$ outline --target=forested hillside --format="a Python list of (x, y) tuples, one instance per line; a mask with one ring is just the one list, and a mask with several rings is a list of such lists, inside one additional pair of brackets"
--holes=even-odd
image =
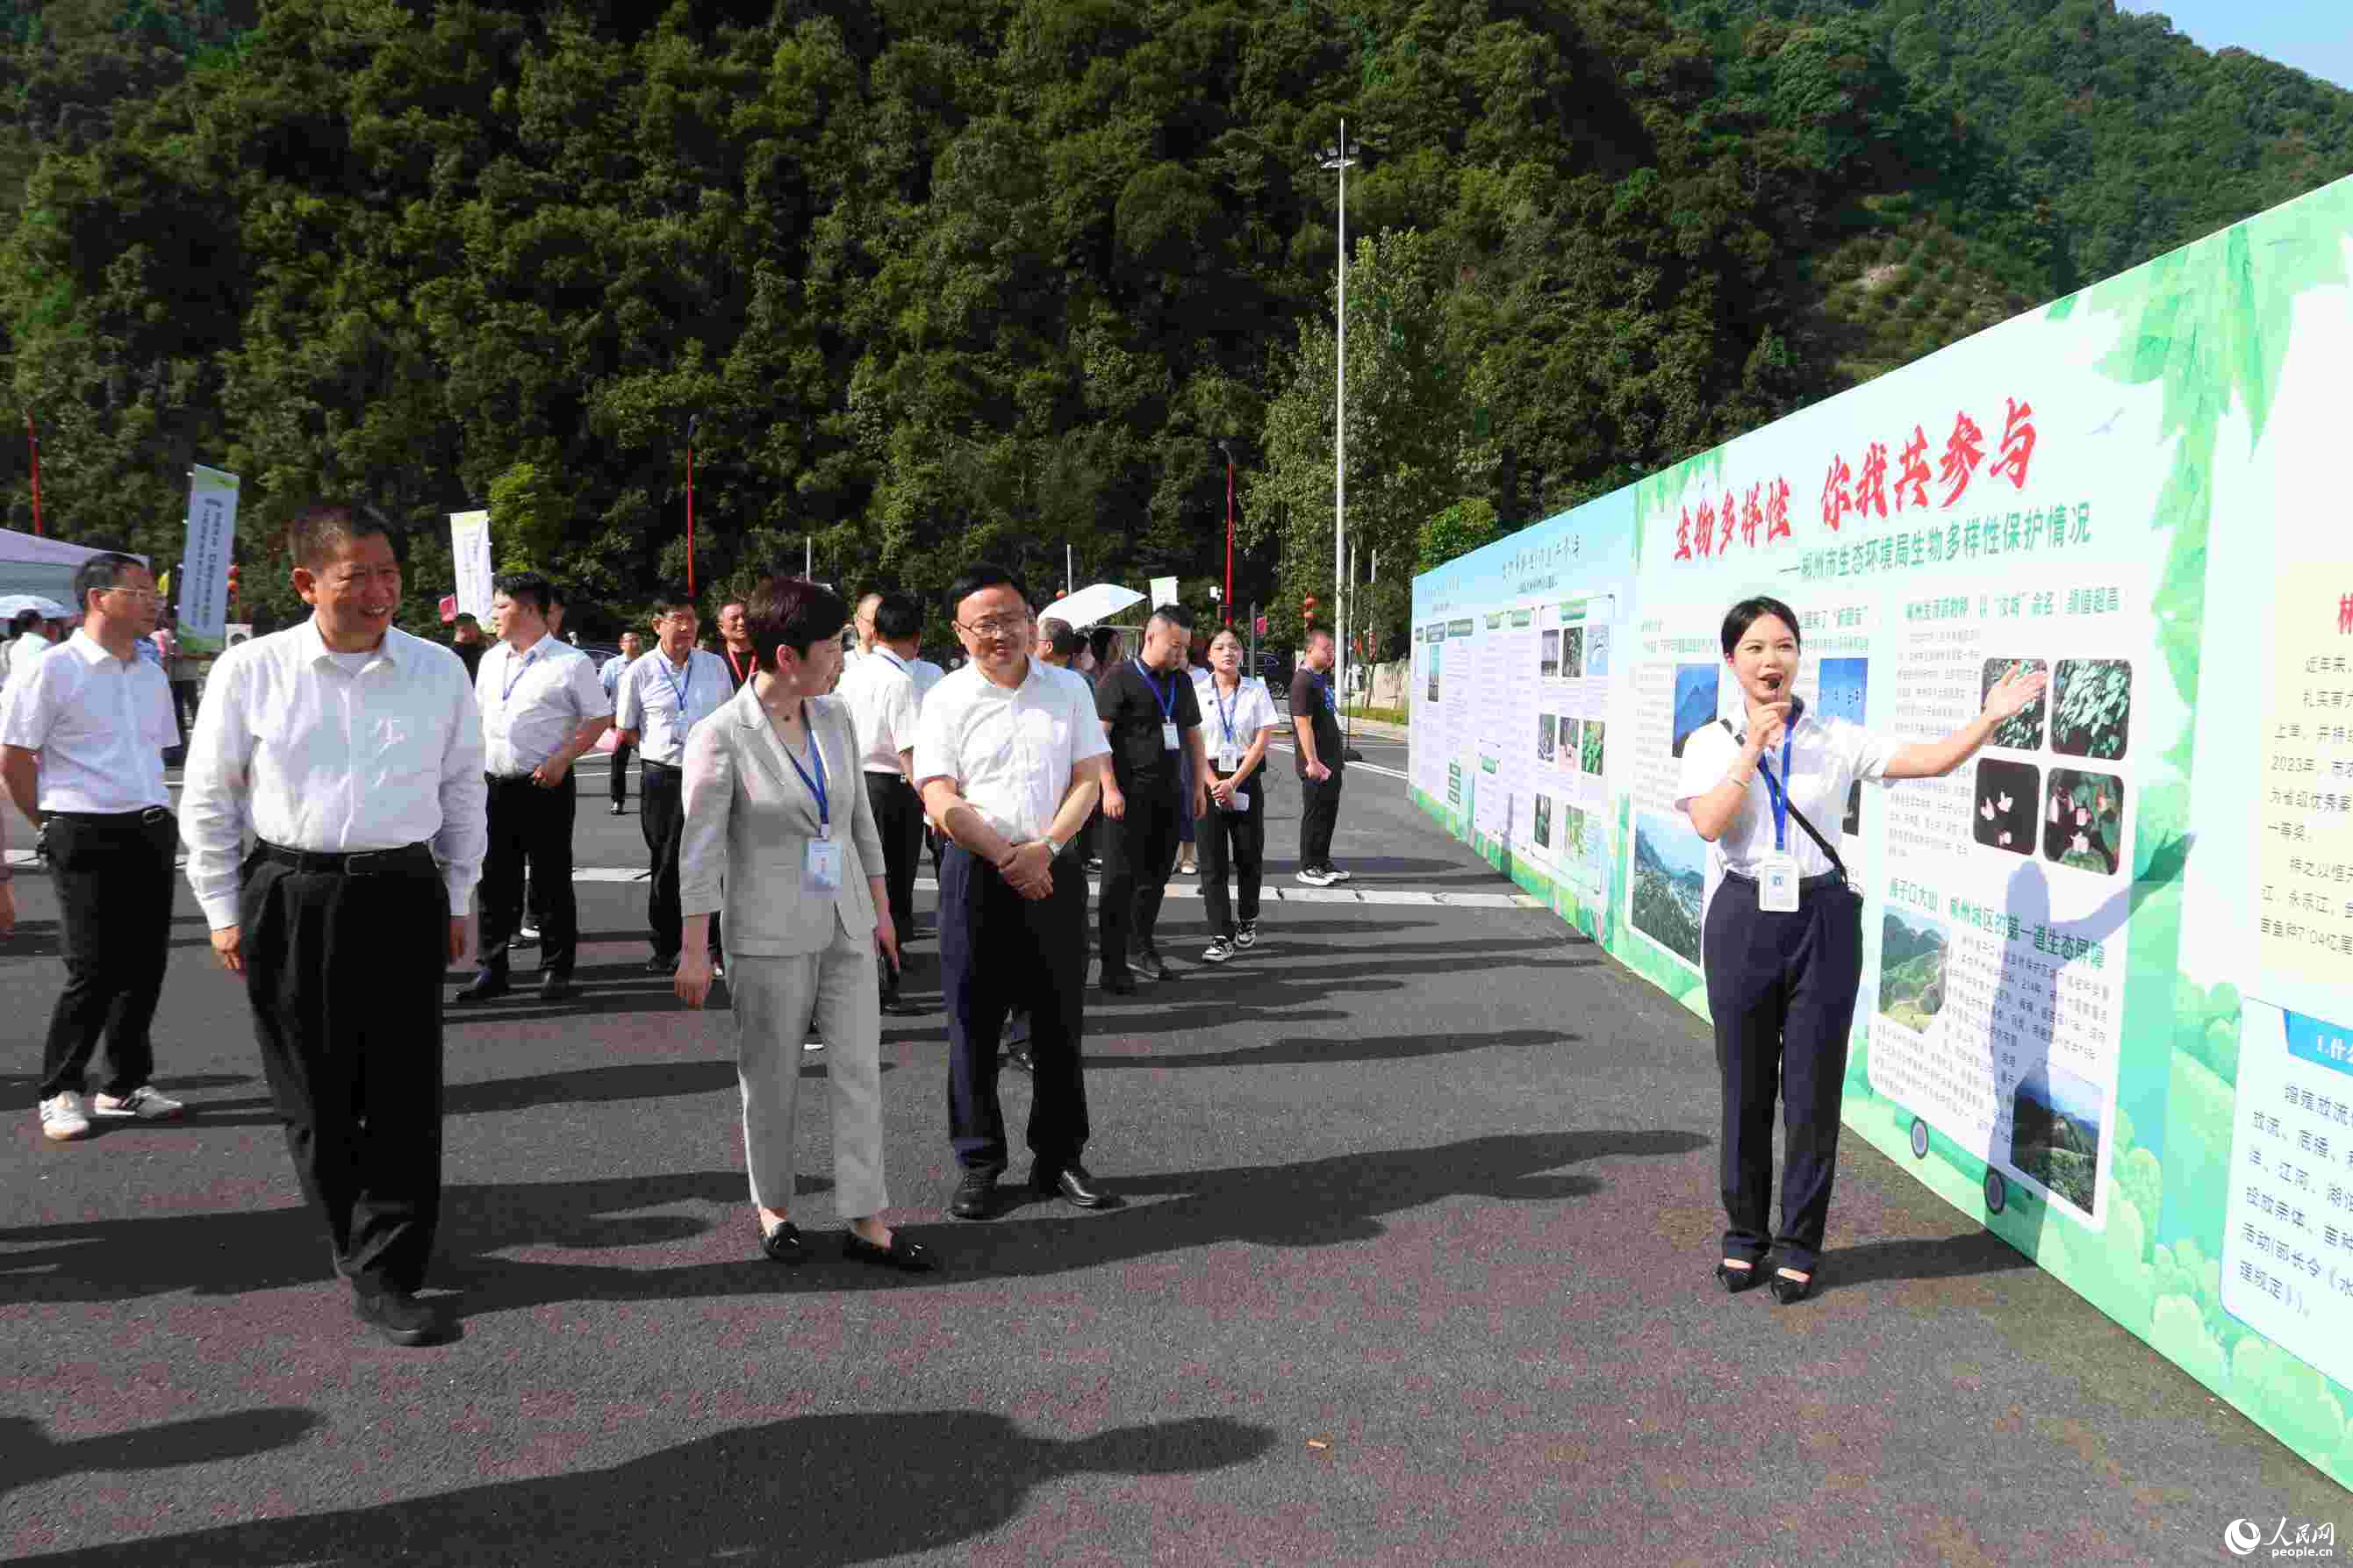
[[(1050, 587), (1071, 545), (1081, 579), (1180, 573), (1193, 599), (1222, 565), (1226, 441), (1241, 469), (1241, 596), (1277, 603), (1279, 626), (1330, 578), (1334, 179), (1317, 163), (1343, 121), (1371, 144), (1349, 180), (1350, 531), (1380, 555), (1388, 605), (1417, 559), (1541, 517), (2353, 168), (2353, 97), (2246, 57), (2211, 57), (2097, 0), (1903, 0), (1888, 5), (1472, 0), (880, 0), (532, 8), (346, 0), (0, 7), (0, 144), (22, 185), (0, 300), (16, 399), (39, 418), (50, 531), (176, 555), (189, 462), (243, 474), (246, 583), (284, 597), (266, 530), (313, 493), (354, 496), (406, 531), (416, 616), (449, 583), (444, 511), (489, 503), (501, 556), (550, 564), (592, 599), (591, 626), (684, 576), (685, 426), (696, 416), (697, 581), (709, 587), (815, 554), (819, 576), (934, 589), (978, 552), (1015, 556)], [(22, 453), (2, 468), (11, 527), (31, 521)]]

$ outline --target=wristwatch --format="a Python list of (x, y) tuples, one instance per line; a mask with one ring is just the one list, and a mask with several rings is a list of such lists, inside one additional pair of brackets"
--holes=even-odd
[(1042, 841), (1050, 850), (1050, 857), (1058, 858), (1064, 847), (1063, 844), (1050, 837), (1045, 837)]

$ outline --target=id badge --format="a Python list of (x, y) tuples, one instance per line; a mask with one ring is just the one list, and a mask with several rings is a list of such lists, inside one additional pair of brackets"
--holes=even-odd
[(1239, 771), (1240, 750), (1231, 744), (1220, 747), (1216, 755), (1216, 764), (1218, 772), (1222, 774), (1230, 774)]
[(1165, 721), (1162, 729), (1164, 750), (1174, 752), (1179, 748), (1178, 727), (1171, 721)]
[(1230, 795), (1229, 804), (1223, 808), (1229, 812), (1239, 813), (1247, 812), (1250, 805), (1250, 797), (1244, 789), (1236, 789)]
[(1799, 877), (1794, 858), (1785, 855), (1767, 856), (1759, 864), (1757, 871), (1759, 909), (1767, 912), (1796, 912), (1799, 906)]
[(806, 865), (806, 880), (812, 889), (821, 891), (838, 891), (841, 884), (841, 846), (837, 842), (825, 837), (808, 840)]

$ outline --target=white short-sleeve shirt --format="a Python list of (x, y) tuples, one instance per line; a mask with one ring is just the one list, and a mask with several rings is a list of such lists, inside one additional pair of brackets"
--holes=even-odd
[[(1790, 800), (1835, 847), (1850, 789), (1857, 780), (1886, 784), (1885, 770), (1896, 746), (1849, 721), (1820, 717), (1810, 710), (1801, 712), (1789, 733)], [(1760, 860), (1775, 851), (1774, 811), (1762, 770), (1749, 784), (1742, 806), (1710, 849), (1716, 870), (1755, 877)], [(1719, 784), (1736, 763), (1744, 743), (1720, 721), (1702, 727), (1687, 738), (1677, 792), (1676, 808), (1688, 811), (1691, 801)], [(1786, 850), (1795, 858), (1800, 878), (1830, 874), (1835, 868), (1792, 816), (1786, 826)], [(1765, 761), (1778, 778), (1783, 763), (1778, 745)]]
[(1262, 729), (1279, 728), (1282, 723), (1263, 678), (1242, 677), (1236, 692), (1229, 698), (1212, 678), (1197, 685), (1204, 742), (1213, 765), (1219, 752), (1229, 746), (1246, 752)]
[(1110, 748), (1089, 687), (1078, 675), (1043, 664), (1032, 657), (1021, 685), (1010, 689), (990, 681), (975, 662), (944, 676), (922, 701), (913, 763), (917, 787), (933, 778), (953, 778), (964, 798), (996, 831), (1016, 844), (1041, 839), (1053, 822), (1077, 763), (1107, 754)]
[(860, 749), (862, 772), (895, 776), (899, 772), (899, 753), (915, 745), (919, 702), (912, 670), (896, 654), (880, 646), (843, 672), (834, 691), (849, 711)]
[(697, 648), (690, 649), (686, 668), (681, 670), (659, 647), (632, 662), (622, 673), (616, 686), (616, 728), (638, 732), (639, 755), (649, 762), (674, 767), (682, 767), (687, 737), (693, 728), (732, 701), (735, 690), (727, 667), (718, 655)]
[(116, 814), (165, 805), (169, 801), (160, 752), (178, 743), (179, 736), (167, 680), (162, 667), (138, 655), (119, 660), (86, 631), (78, 630), (55, 648), (28, 662), (13, 687), (0, 727), (0, 742), (40, 753), (37, 804), (43, 811)]
[(551, 636), (545, 636), (521, 655), (501, 639), (482, 657), (474, 686), (482, 716), (487, 773), (506, 778), (533, 772), (565, 747), (586, 721), (613, 715), (614, 704), (587, 656)]

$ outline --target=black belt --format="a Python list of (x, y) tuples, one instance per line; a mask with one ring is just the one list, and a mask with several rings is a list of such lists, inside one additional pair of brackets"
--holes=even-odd
[(265, 859), (287, 865), (302, 873), (352, 876), (383, 875), (433, 866), (433, 858), (429, 845), (420, 842), (396, 847), (360, 852), (319, 852), (300, 850), (261, 842), (256, 851)]
[(681, 772), (681, 765), (662, 762), (644, 757), (640, 753), (640, 763), (643, 767), (672, 772)]
[[(1800, 879), (1799, 887), (1801, 893), (1831, 887), (1843, 888), (1846, 884), (1843, 877), (1835, 872), (1828, 872)], [(1754, 886), (1758, 884), (1758, 879), (1754, 876), (1727, 868), (1725, 873), (1727, 879)]]
[(44, 819), (60, 819), (96, 826), (124, 827), (151, 826), (173, 818), (169, 807), (158, 805), (116, 813), (97, 813), (60, 810), (44, 811)]

